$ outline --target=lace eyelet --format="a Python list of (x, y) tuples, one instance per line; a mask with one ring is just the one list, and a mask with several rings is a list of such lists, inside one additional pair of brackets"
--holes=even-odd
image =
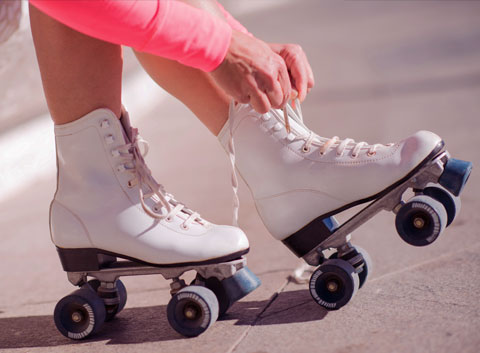
[(114, 136), (112, 135), (109, 135), (105, 136), (105, 142), (108, 144), (112, 144), (115, 140)]
[[(131, 181), (133, 180), (129, 180), (127, 184), (127, 185), (129, 188), (133, 188), (135, 184)], [(158, 211), (156, 208), (155, 211)]]
[(373, 153), (369, 152), (368, 151), (367, 156), (371, 157), (375, 155), (376, 155), (376, 151), (372, 152)]
[(310, 147), (304, 146), (302, 148), (302, 152), (306, 153), (310, 152)]
[(291, 142), (295, 140), (295, 135), (291, 133), (288, 133), (286, 137), (284, 138), (289, 142)]
[(278, 123), (276, 123), (273, 127), (273, 131), (277, 132), (278, 131), (282, 130), (282, 124)]
[(110, 125), (109, 120), (106, 119), (102, 121), (100, 125), (102, 129), (103, 128), (105, 129), (109, 127), (110, 127)]
[(168, 222), (172, 222), (173, 220), (174, 219), (170, 216), (169, 216), (165, 218), (165, 221)]
[(181, 224), (181, 228), (184, 230), (188, 230), (189, 228), (189, 226), (184, 224)]
[(358, 157), (358, 154), (353, 154), (352, 152), (351, 158), (353, 159)]

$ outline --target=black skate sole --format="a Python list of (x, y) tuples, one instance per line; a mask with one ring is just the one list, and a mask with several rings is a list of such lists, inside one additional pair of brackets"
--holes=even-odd
[[(238, 259), (249, 252), (250, 248), (224, 256), (196, 262), (189, 262), (169, 264), (159, 264), (151, 263), (121, 254), (94, 248), (86, 248), (68, 249), (57, 247), (57, 251), (64, 271), (69, 272), (96, 271), (106, 268), (119, 267), (123, 262), (129, 265), (133, 263), (161, 268), (166, 268), (203, 265), (213, 264), (232, 261)], [(129, 261), (117, 261), (117, 257)]]
[(332, 230), (327, 227), (323, 221), (324, 219), (335, 215), (348, 209), (367, 202), (375, 200), (380, 198), (406, 181), (410, 179), (426, 164), (437, 156), (444, 148), (445, 144), (442, 139), (428, 156), (403, 178), (378, 193), (363, 199), (352, 202), (339, 208), (318, 217), (293, 234), (282, 240), (282, 241), (293, 253), (301, 258), (324, 241), (332, 234)]

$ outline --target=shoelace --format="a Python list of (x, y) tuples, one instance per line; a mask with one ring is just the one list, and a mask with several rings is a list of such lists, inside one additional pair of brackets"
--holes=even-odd
[[(306, 127), (304, 123), (300, 103), (297, 99), (290, 105), (288, 104), (283, 110), (283, 116), (280, 116), (279, 112), (275, 110), (270, 111), (280, 120), (283, 119), (286, 130), (288, 134), (287, 139), (291, 142), (296, 139), (306, 141), (302, 148), (304, 152), (309, 152), (312, 146), (320, 147), (319, 152), (322, 156), (332, 147), (338, 143), (337, 149), (336, 147), (337, 156), (342, 156), (347, 147), (351, 145), (355, 145), (352, 151), (351, 157), (356, 158), (359, 154), (360, 150), (366, 146), (370, 146), (367, 153), (370, 156), (375, 155), (377, 149), (381, 144), (370, 145), (366, 142), (357, 142), (349, 137), (342, 140), (337, 136), (330, 138), (322, 138)], [(289, 121), (289, 119), (292, 119), (306, 131), (309, 133), (303, 136), (298, 130), (292, 133)]]
[[(370, 146), (367, 153), (368, 157), (376, 154), (376, 150), (381, 144), (370, 145), (366, 142), (356, 142), (350, 138), (342, 140), (337, 136), (330, 138), (323, 138), (316, 134), (308, 128), (306, 126), (303, 121), (303, 116), (299, 100), (296, 99), (282, 109), (282, 114), (277, 110), (272, 109), (269, 113), (263, 115), (268, 121), (269, 117), (268, 114), (273, 114), (281, 123), (277, 123), (278, 128), (274, 128), (278, 131), (284, 126), (287, 132), (287, 137), (288, 141), (292, 142), (296, 140), (304, 140), (305, 142), (302, 149), (305, 153), (309, 152), (312, 146), (320, 147), (318, 152), (323, 155), (332, 147), (338, 144), (336, 150), (337, 156), (341, 157), (348, 146), (353, 145), (351, 157), (356, 158), (363, 147)], [(231, 164), (231, 178), (233, 193), (233, 225), (238, 227), (238, 218), (240, 202), (238, 195), (238, 180), (235, 168), (235, 152), (233, 134), (233, 119), (228, 119), (230, 135), (228, 146), (228, 153)], [(300, 131), (292, 130), (289, 118), (293, 120), (308, 133), (303, 135)], [(235, 104), (233, 101), (230, 106), (230, 112), (229, 116), (232, 116)], [(391, 146), (391, 143), (386, 146)]]
[[(138, 129), (132, 127), (132, 142), (121, 146), (117, 150), (125, 161), (123, 165), (125, 171), (130, 173), (134, 176), (128, 183), (130, 188), (138, 184), (140, 200), (143, 210), (150, 216), (155, 219), (171, 221), (176, 216), (182, 213), (187, 216), (186, 220), (181, 224), (182, 228), (187, 229), (195, 221), (205, 226), (206, 221), (202, 219), (198, 213), (188, 208), (183, 204), (176, 200), (173, 195), (166, 192), (164, 186), (156, 182), (150, 170), (146, 165), (144, 158), (148, 152), (148, 142), (143, 139), (138, 133)], [(151, 198), (155, 203), (152, 210), (144, 201)], [(140, 145), (144, 145), (144, 152), (141, 153)], [(163, 207), (166, 212), (161, 212)], [(144, 192), (144, 188), (149, 191)]]

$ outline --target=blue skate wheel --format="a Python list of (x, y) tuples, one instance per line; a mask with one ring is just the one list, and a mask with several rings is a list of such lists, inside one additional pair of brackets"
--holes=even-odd
[(54, 321), (57, 328), (65, 337), (76, 340), (80, 340), (88, 337), (98, 331), (105, 321), (106, 313), (103, 300), (89, 287), (82, 287), (69, 295), (61, 299), (57, 304), (54, 311)]
[(309, 287), (310, 293), (316, 303), (328, 310), (337, 310), (344, 306), (353, 298), (359, 287), (359, 278), (354, 268), (349, 262), (339, 259), (329, 259), (317, 268), (313, 273), (310, 279)]
[(452, 223), (456, 216), (459, 212), (461, 208), (461, 201), (459, 197), (455, 196), (445, 189), (437, 186), (429, 186), (422, 191), (424, 195), (427, 195), (433, 198), (442, 203), (445, 208), (447, 212), (447, 221), (446, 228)]
[(445, 165), (444, 171), (439, 179), (439, 183), (444, 187), (451, 192), (456, 196), (459, 196), (463, 189), (470, 175), (473, 166), (471, 162), (450, 158)]
[(192, 285), (183, 288), (174, 295), (169, 302), (167, 308), (167, 318), (172, 328), (179, 333), (187, 337), (194, 337), (203, 333), (217, 320), (219, 309), (218, 301), (214, 293), (206, 287)]
[(415, 246), (425, 246), (430, 244), (435, 241), (445, 228), (448, 220), (447, 212), (442, 203), (426, 195), (419, 195), (413, 197), (401, 207), (396, 216), (395, 224), (398, 233), (403, 240), (408, 243)]

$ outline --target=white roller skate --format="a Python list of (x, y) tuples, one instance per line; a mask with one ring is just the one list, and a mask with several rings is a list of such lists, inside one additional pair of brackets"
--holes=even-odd
[[(350, 233), (381, 210), (388, 210), (397, 213), (397, 229), (402, 238), (412, 245), (430, 245), (453, 219), (460, 205), (458, 197), (470, 173), (472, 163), (451, 159), (443, 149), (444, 143), (437, 135), (426, 131), (421, 131), (397, 143), (385, 144), (371, 144), (345, 139), (320, 137), (308, 129), (303, 121), (298, 101), (295, 108), (289, 105), (283, 110), (272, 110), (264, 115), (255, 112), (250, 105), (231, 103), (229, 119), (219, 135), (219, 139), (229, 155), (234, 166), (251, 190), (258, 212), (269, 232), (312, 266), (322, 265), (310, 277), (310, 291), (316, 302), (328, 309), (337, 309), (346, 304), (367, 278), (369, 257), (364, 250), (357, 249), (348, 242)], [(369, 201), (373, 201), (359, 213), (340, 226), (333, 216), (349, 208)], [(405, 204), (401, 197), (408, 188), (412, 188), (417, 195)], [(299, 282), (303, 279), (305, 268), (294, 275)], [(336, 249), (329, 259), (325, 259), (324, 250)], [(232, 179), (235, 193), (237, 188), (235, 173)], [(239, 199), (235, 196), (237, 207)]]
[[(71, 123), (55, 126), (58, 171), (57, 190), (51, 204), (50, 217), (51, 236), (70, 281), (81, 288), (59, 302), (55, 310), (55, 324), (65, 336), (75, 339), (85, 338), (97, 330), (105, 319), (111, 319), (125, 306), (126, 296), (125, 288), (118, 278), (125, 275), (160, 274), (172, 281), (172, 298), (168, 308), (169, 322), (179, 332), (188, 336), (198, 335), (204, 331), (234, 302), (247, 294), (259, 285), (259, 281), (248, 269), (242, 256), (248, 252), (249, 244), (245, 235), (239, 228), (212, 224), (177, 200), (155, 181), (146, 165), (141, 152), (143, 142), (135, 129), (131, 127), (128, 116), (125, 111), (120, 121), (109, 109), (98, 109)], [(196, 270), (198, 274), (194, 286), (187, 286), (179, 277), (188, 270)], [(127, 260), (117, 262), (117, 257)]]

